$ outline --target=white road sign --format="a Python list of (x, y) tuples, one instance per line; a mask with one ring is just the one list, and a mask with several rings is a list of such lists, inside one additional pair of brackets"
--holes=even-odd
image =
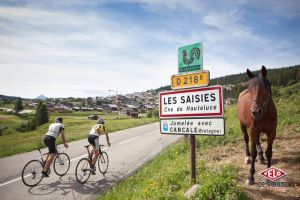
[(223, 118), (199, 118), (197, 119), (161, 119), (160, 122), (160, 130), (162, 134), (172, 134), (189, 135), (193, 134), (194, 135), (202, 135), (217, 136), (221, 136), (225, 134), (225, 123)]
[(212, 86), (210, 87), (203, 87), (194, 89), (163, 92), (160, 93), (160, 118), (188, 118), (195, 117), (193, 118), (210, 117), (221, 117), (224, 115), (223, 106), (223, 93), (222, 86)]

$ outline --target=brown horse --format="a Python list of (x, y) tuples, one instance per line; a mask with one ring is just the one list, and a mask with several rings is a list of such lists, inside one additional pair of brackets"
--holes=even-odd
[[(263, 65), (261, 71), (257, 76), (253, 75), (251, 71), (247, 68), (247, 74), (250, 79), (248, 82), (249, 84), (248, 88), (240, 93), (237, 106), (237, 114), (240, 124), (241, 129), (244, 135), (244, 139), (246, 144), (246, 158), (245, 162), (248, 164), (251, 163), (250, 173), (248, 178), (246, 182), (248, 184), (254, 184), (255, 161), (257, 154), (256, 145), (258, 148), (259, 161), (264, 164), (264, 159), (262, 149), (259, 140), (261, 132), (265, 132), (267, 136), (267, 148), (265, 153), (267, 160), (267, 164), (268, 168), (271, 167), (272, 149), (272, 145), (274, 140), (276, 136), (277, 118), (277, 113), (275, 105), (271, 95), (272, 95), (270, 82), (266, 79), (267, 73), (266, 69)], [(249, 128), (250, 135), (248, 137), (247, 128)], [(248, 144), (250, 140), (250, 145), (251, 155), (250, 153)]]

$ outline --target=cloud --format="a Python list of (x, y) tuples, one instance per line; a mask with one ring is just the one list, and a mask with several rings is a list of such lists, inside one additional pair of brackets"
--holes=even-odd
[[(246, 18), (252, 15), (246, 8), (262, 6), (263, 11), (257, 10), (265, 23), (272, 23), (280, 28), (281, 18), (272, 19), (272, 15), (280, 10), (296, 13), (290, 16), (296, 16), (297, 9), (290, 6), (280, 7), (281, 3), (277, 1), (269, 7), (267, 1), (258, 2), (238, 1), (219, 1), (215, 3), (203, 1), (166, 1), (160, 0), (152, 1), (148, 0), (138, 1), (85, 1), (77, 0), (75, 1), (19, 1), (4, 4), (0, 4), (0, 72), (2, 76), (0, 82), (0, 93), (32, 97), (44, 94), (49, 97), (62, 96), (97, 96), (107, 90), (118, 90), (124, 93), (147, 90), (170, 84), (170, 77), (177, 72), (177, 50), (180, 46), (197, 42), (203, 42), (204, 50), (204, 66), (206, 70), (210, 70), (211, 78), (236, 73), (243, 72), (246, 67), (267, 64), (272, 67), (287, 66), (299, 62), (299, 49), (294, 45), (300, 38), (296, 36), (290, 39), (291, 32), (284, 32), (288, 35), (279, 41), (275, 38), (257, 31), (257, 27)], [(122, 4), (124, 9), (115, 9), (118, 4)]]

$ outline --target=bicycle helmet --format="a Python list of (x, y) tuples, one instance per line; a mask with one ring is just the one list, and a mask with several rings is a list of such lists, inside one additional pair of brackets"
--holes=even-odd
[(57, 123), (62, 123), (63, 122), (63, 118), (62, 117), (59, 117), (55, 118), (54, 122)]
[(97, 124), (101, 124), (104, 125), (105, 123), (103, 119), (99, 117), (97, 123)]

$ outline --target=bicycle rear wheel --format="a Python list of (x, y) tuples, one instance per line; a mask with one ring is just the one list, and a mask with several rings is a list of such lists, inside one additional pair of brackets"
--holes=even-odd
[(84, 184), (89, 178), (91, 173), (90, 168), (89, 160), (86, 158), (82, 158), (78, 163), (75, 170), (75, 175), (76, 179), (79, 183)]
[(38, 160), (31, 160), (25, 165), (22, 171), (22, 180), (25, 185), (31, 187), (33, 187), (40, 183), (43, 177), (42, 170), (43, 170), (43, 166), (41, 162)]
[(98, 165), (99, 171), (103, 174), (105, 174), (106, 173), (108, 168), (109, 162), (108, 154), (106, 152), (102, 151), (101, 154), (98, 159)]
[(61, 176), (65, 175), (68, 171), (70, 167), (70, 160), (69, 156), (65, 153), (59, 153), (55, 158), (53, 164), (53, 168), (56, 174), (60, 176)]

